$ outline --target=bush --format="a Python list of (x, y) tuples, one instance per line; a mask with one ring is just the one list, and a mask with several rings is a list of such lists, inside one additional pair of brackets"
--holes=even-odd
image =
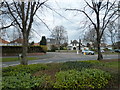
[(72, 88), (87, 89), (101, 88), (106, 87), (104, 86), (108, 84), (108, 81), (111, 77), (112, 76), (108, 73), (104, 71), (97, 69), (83, 69), (85, 70), (80, 71), (82, 72), (74, 70), (65, 71), (61, 71), (56, 74), (56, 82), (54, 84), (54, 88)]
[(12, 89), (19, 90), (17, 89), (22, 90), (26, 89), (25, 88), (30, 90), (30, 89), (39, 87), (40, 88), (44, 88), (44, 86), (46, 82), (46, 77), (48, 76), (43, 75), (45, 76), (37, 77), (33, 76), (30, 74), (23, 72), (20, 73), (15, 76), (6, 76), (2, 78), (2, 90), (7, 90)]
[(47, 46), (45, 45), (40, 45), (40, 46), (43, 50), (44, 53), (48, 52), (47, 51)]
[(57, 50), (58, 50), (57, 46), (53, 45), (51, 45), (51, 50), (49, 51), (54, 52)]
[(3, 68), (2, 73), (3, 71), (2, 75), (5, 76), (11, 76), (12, 75), (13, 76), (18, 74), (22, 72), (31, 73), (31, 74), (36, 72), (40, 70), (44, 70), (48, 68), (47, 65), (43, 64), (32, 64), (30, 65), (20, 65), (7, 67)]
[(31, 75), (38, 71), (40, 70), (44, 70), (48, 68), (49, 67), (45, 64), (33, 64), (29, 65), (24, 65), (12, 66), (3, 68), (2, 73), (3, 71), (2, 76), (3, 74), (2, 83), (2, 90), (7, 90), (11, 89), (12, 90), (12, 89), (19, 90), (24, 90), (26, 88), (30, 90), (31, 89), (36, 89), (34, 90), (38, 89), (39, 90), (39, 88), (49, 87), (49, 84), (48, 86), (50, 79), (50, 77), (45, 75), (46, 74), (42, 74), (42, 76), (35, 76)]
[(93, 64), (88, 62), (82, 61), (71, 61), (63, 63), (62, 68), (61, 66), (61, 70), (68, 70), (75, 69), (80, 71), (81, 69), (86, 68), (90, 68), (94, 65)]

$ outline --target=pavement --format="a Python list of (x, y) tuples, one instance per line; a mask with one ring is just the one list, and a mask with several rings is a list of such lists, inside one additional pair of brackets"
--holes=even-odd
[[(40, 58), (37, 60), (32, 60), (28, 61), (28, 64), (32, 64), (43, 63), (57, 63), (62, 62), (73, 61), (77, 61), (92, 60), (97, 60), (97, 54), (95, 55), (82, 55), (80, 52), (79, 54), (75, 53), (68, 53), (54, 52), (48, 52), (44, 55), (38, 56), (33, 56), (36, 57)], [(21, 63), (19, 61), (16, 61), (12, 62), (3, 62), (0, 66), (1, 67), (5, 67), (18, 65)], [(118, 59), (119, 58), (120, 59), (119, 55), (103, 55), (103, 58), (106, 59)], [(9, 56), (12, 57), (16, 57), (14, 56)], [(31, 57), (33, 57), (32, 55)], [(4, 56), (3, 58), (5, 58)]]

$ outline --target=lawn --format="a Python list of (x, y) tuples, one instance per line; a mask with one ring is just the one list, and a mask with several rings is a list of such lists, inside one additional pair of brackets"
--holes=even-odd
[[(18, 61), (21, 60), (17, 57), (8, 57), (10, 58), (5, 57), (7, 58), (2, 58), (2, 62), (9, 62), (14, 61)], [(36, 60), (40, 58), (37, 57), (27, 57), (28, 60)]]
[(118, 72), (118, 66), (120, 65), (120, 61), (116, 59), (114, 60), (107, 60), (99, 61), (95, 60), (83, 61), (71, 61), (62, 63), (58, 63), (40, 64), (24, 65), (12, 66), (3, 68), (2, 72), (3, 77), (2, 86), (3, 90), (8, 90), (14, 88), (21, 90), (26, 88), (32, 90), (37, 90), (53, 88), (58, 89), (58, 88), (61, 89), (65, 88), (68, 89), (73, 88), (74, 90), (78, 89), (79, 90), (98, 90), (96, 89), (103, 90), (118, 90), (119, 81), (119, 77), (120, 75)]

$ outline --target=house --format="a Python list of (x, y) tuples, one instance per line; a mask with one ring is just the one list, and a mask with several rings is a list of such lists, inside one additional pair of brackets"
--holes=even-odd
[(9, 42), (1, 38), (0, 39), (0, 46), (5, 46), (9, 44)]
[(71, 39), (71, 43), (68, 45), (68, 49), (71, 50), (78, 50), (79, 48), (79, 42), (77, 40), (73, 40), (73, 42)]
[(17, 38), (19, 39), (14, 40), (9, 43), (10, 46), (21, 46), (23, 42), (23, 39), (21, 38)]
[(103, 49), (107, 48), (108, 45), (105, 43), (101, 43), (100, 45), (101, 49)]
[(51, 38), (47, 38), (47, 46), (48, 50), (51, 50), (52, 45), (57, 45), (58, 44), (58, 40), (57, 42), (56, 39)]

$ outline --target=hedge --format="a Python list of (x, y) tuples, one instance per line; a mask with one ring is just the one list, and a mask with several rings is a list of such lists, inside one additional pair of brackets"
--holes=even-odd
[[(22, 53), (22, 46), (0, 46), (1, 49), (2, 47), (2, 54), (16, 53), (17, 54)], [(42, 53), (40, 52), (46, 53), (47, 49), (47, 46), (28, 46), (28, 53)]]

